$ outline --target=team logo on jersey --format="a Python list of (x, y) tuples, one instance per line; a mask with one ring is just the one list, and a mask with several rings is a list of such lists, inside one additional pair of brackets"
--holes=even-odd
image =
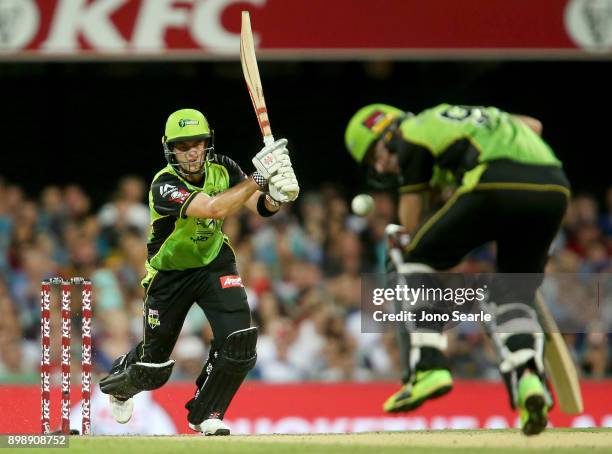
[(379, 134), (390, 125), (393, 120), (395, 116), (391, 114), (386, 114), (383, 112), (377, 110), (364, 120), (363, 125), (374, 133)]
[(152, 330), (153, 329), (160, 325), (159, 315), (158, 310), (150, 309), (149, 308), (148, 313), (147, 321)]
[(213, 219), (205, 219), (197, 218), (196, 221), (196, 229), (195, 236), (191, 236), (190, 240), (195, 243), (199, 242), (206, 241), (214, 235), (217, 228), (217, 220)]
[(607, 51), (612, 49), (612, 0), (572, 0), (567, 3), (565, 14), (565, 25), (568, 33), (577, 45), (590, 51)]
[(200, 121), (196, 120), (186, 119), (182, 119), (180, 120), (179, 121), (179, 126), (182, 128), (189, 125), (198, 125)]
[(226, 275), (228, 276), (224, 276), (220, 277), (220, 282), (223, 289), (234, 287), (243, 287), (242, 281), (240, 276), (234, 275)]

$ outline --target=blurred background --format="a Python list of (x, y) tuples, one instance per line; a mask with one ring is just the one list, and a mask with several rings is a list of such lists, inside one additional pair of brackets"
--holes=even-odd
[[(0, 172), (0, 389), (9, 385), (39, 383), (40, 280), (53, 276), (90, 276), (94, 285), (94, 368), (97, 378), (107, 371), (113, 359), (128, 350), (142, 335), (142, 287), (149, 221), (147, 194), (152, 176), (165, 165), (160, 140), (168, 113), (188, 106), (204, 111), (215, 131), (216, 151), (231, 157), (250, 173), (250, 160), (262, 143), (238, 59), (239, 11), (250, 8), (258, 43), (261, 75), (274, 134), (287, 138), (302, 191), (298, 201), (267, 221), (245, 211), (225, 220), (224, 229), (234, 246), (255, 324), (260, 327), (257, 365), (247, 379), (264, 383), (345, 382), (399, 383), (399, 353), (394, 333), (362, 334), (360, 320), (360, 274), (384, 270), (384, 226), (396, 220), (396, 196), (391, 192), (374, 192), (376, 210), (364, 219), (350, 214), (350, 198), (366, 189), (363, 173), (344, 149), (344, 130), (350, 116), (365, 103), (382, 102), (415, 112), (442, 102), (492, 106), (538, 118), (544, 124), (544, 137), (562, 161), (573, 187), (573, 198), (554, 247), (549, 270), (567, 273), (612, 273), (612, 194), (607, 137), (612, 74), (612, 1), (549, 0), (538, 4), (517, 0), (510, 11), (504, 1), (436, 0), (425, 6), (416, 1), (383, 0), (373, 9), (371, 2), (339, 0), (330, 6), (321, 1), (170, 1), (0, 0), (0, 119), (5, 157)], [(611, 335), (548, 298), (554, 313), (571, 321), (576, 330), (566, 337), (582, 378), (600, 381), (608, 392), (612, 389)], [(456, 378), (499, 381), (494, 354), (485, 335), (474, 329), (453, 331), (448, 353)], [(177, 361), (172, 380), (191, 382), (199, 373), (210, 345), (211, 331), (204, 315), (194, 306), (187, 319), (173, 355)], [(494, 271), (495, 250), (488, 245), (470, 254), (458, 271)], [(73, 297), (73, 381), (78, 382), (80, 298)], [(59, 382), (59, 341), (52, 348), (55, 384)], [(603, 327), (612, 323), (612, 311), (601, 311)], [(59, 333), (60, 317), (53, 313), (51, 330)]]

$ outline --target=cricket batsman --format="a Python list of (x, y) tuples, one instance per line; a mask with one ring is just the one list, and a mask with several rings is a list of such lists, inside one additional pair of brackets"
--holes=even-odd
[(223, 421), (224, 415), (243, 380), (256, 361), (257, 327), (252, 327), (247, 297), (236, 267), (235, 256), (227, 236), (222, 231), (223, 219), (246, 207), (264, 217), (275, 215), (283, 203), (297, 200), (299, 187), (286, 147), (287, 140), (281, 139), (263, 148), (252, 160), (256, 170), (248, 177), (231, 158), (215, 153), (212, 131), (204, 115), (195, 109), (181, 109), (168, 116), (162, 143), (167, 165), (154, 176), (149, 193), (149, 203), (152, 227), (148, 243), (148, 259), (145, 265), (147, 273), (142, 282), (145, 292), (143, 311), (143, 339), (135, 348), (115, 360), (108, 376), (100, 381), (100, 391), (110, 395), (113, 416), (119, 424), (129, 422), (133, 408), (133, 396), (141, 391), (156, 389), (167, 383), (175, 363), (170, 357), (187, 314), (194, 302), (203, 310), (211, 325), (214, 337), (208, 359), (196, 381), (197, 388), (194, 397), (187, 402), (189, 428), (207, 435), (230, 435), (230, 429)]
[[(403, 251), (402, 274), (442, 271), (457, 265), (472, 249), (495, 240), (497, 247), (497, 269), (499, 273), (540, 273), (516, 286), (499, 284), (499, 294), (491, 296), (494, 318), (492, 338), (501, 354), (500, 369), (509, 393), (512, 407), (519, 410), (522, 431), (528, 435), (538, 434), (546, 428), (552, 398), (546, 385), (543, 363), (543, 332), (534, 310), (535, 296), (547, 260), (549, 247), (559, 228), (567, 206), (570, 190), (561, 163), (540, 136), (541, 124), (534, 118), (509, 114), (497, 108), (441, 104), (415, 115), (385, 104), (373, 104), (360, 109), (350, 120), (345, 134), (346, 146), (356, 161), (364, 164), (380, 175), (395, 175), (399, 183), (399, 220), (413, 238)], [(429, 399), (444, 395), (452, 389), (453, 382), (444, 352), (448, 341), (441, 331), (418, 323), (414, 329), (399, 336), (403, 362), (403, 386), (384, 403), (385, 412), (399, 412), (413, 410)], [(436, 190), (447, 183), (454, 183), (457, 188), (450, 199), (432, 214), (428, 205)]]

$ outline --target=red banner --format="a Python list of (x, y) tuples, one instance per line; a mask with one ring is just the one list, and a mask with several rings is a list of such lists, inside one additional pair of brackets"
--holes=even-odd
[[(449, 395), (427, 403), (417, 411), (396, 416), (385, 414), (380, 405), (397, 387), (392, 383), (348, 383), (330, 384), (312, 383), (273, 385), (249, 382), (242, 387), (226, 416), (235, 433), (303, 433), (354, 432), (392, 430), (487, 428), (517, 427), (517, 414), (510, 409), (505, 389), (501, 383), (460, 381)], [(136, 398), (134, 415), (127, 425), (119, 425), (113, 421), (107, 396), (97, 392), (92, 398), (91, 425), (93, 434), (118, 434), (125, 433), (158, 434), (189, 433), (184, 405), (194, 392), (194, 385), (171, 383), (152, 393), (141, 393)], [(36, 386), (1, 386), (0, 399), (3, 410), (0, 414), (0, 433), (40, 433), (40, 389)], [(612, 407), (610, 399), (612, 392), (612, 381), (581, 383), (586, 411), (580, 415), (567, 415), (554, 408), (549, 416), (553, 427), (612, 427)], [(51, 424), (53, 429), (59, 426), (59, 388), (52, 391)], [(75, 387), (73, 391), (73, 404), (71, 422), (72, 428), (80, 428), (79, 390)]]
[(509, 51), (522, 55), (578, 53), (578, 49), (609, 52), (612, 46), (612, 0), (511, 0), (333, 0), (3, 0), (0, 4), (0, 56), (7, 58), (27, 55), (43, 58), (71, 55), (157, 56), (181, 54), (199, 58), (237, 57), (239, 47), (240, 11), (245, 9), (251, 12), (256, 44), (267, 55), (279, 55), (284, 58), (314, 57), (394, 56), (413, 55), (437, 56), (437, 52), (487, 52), (502, 57)]

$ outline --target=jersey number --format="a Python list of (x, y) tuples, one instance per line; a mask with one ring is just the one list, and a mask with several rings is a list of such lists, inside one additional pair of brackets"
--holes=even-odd
[(487, 126), (490, 124), (490, 120), (484, 109), (479, 107), (465, 106), (451, 106), (442, 112), (441, 111), (441, 116), (452, 121), (462, 122), (469, 121), (473, 123), (477, 126)]

